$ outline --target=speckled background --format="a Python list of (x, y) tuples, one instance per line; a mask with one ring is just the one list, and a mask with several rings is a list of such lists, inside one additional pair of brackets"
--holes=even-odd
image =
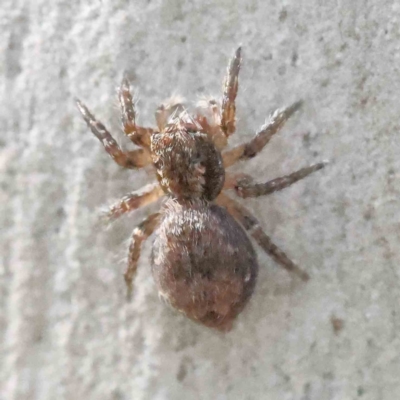
[[(400, 395), (399, 325), (400, 141), (400, 4), (394, 1), (264, 1), (260, 0), (216, 1), (150, 0), (146, 1), (2, 0), (0, 6), (0, 362), (0, 400), (53, 399), (140, 400), (144, 399), (393, 400)], [(98, 221), (98, 208), (149, 181), (149, 172), (124, 171), (112, 162), (82, 121), (72, 100), (79, 95), (125, 146), (129, 146), (120, 131), (115, 91), (125, 70), (130, 78), (139, 101), (141, 123), (153, 124), (153, 113), (158, 103), (175, 91), (192, 100), (203, 94), (219, 95), (228, 58), (239, 43), (243, 45), (244, 58), (238, 102), (238, 131), (231, 143), (238, 143), (250, 138), (272, 110), (302, 98), (306, 105), (258, 157), (237, 167), (265, 181), (322, 159), (332, 160), (328, 168), (273, 196), (245, 201), (274, 240), (313, 276), (307, 285), (296, 281), (259, 250), (261, 270), (255, 295), (231, 333), (223, 335), (194, 324), (165, 307), (158, 299), (149, 268), (150, 240), (144, 248), (132, 303), (126, 304), (123, 276), (126, 242), (134, 226), (157, 205), (140, 211), (105, 229)], [(342, 329), (335, 333), (333, 320), (342, 320)]]

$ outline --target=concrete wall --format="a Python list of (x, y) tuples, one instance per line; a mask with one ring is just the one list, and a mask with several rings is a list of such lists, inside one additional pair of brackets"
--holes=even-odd
[[(0, 7), (0, 229), (0, 399), (84, 399), (133, 400), (150, 399), (386, 400), (398, 398), (400, 389), (399, 289), (400, 233), (400, 143), (399, 130), (400, 108), (400, 3), (393, 1), (268, 1), (256, 0), (216, 1), (150, 0), (146, 1), (2, 0)], [(238, 168), (265, 181), (319, 160), (330, 159), (330, 166), (279, 194), (246, 201), (271, 237), (313, 276), (307, 285), (297, 282), (258, 249), (261, 270), (255, 295), (231, 333), (222, 335), (196, 325), (165, 307), (158, 298), (149, 268), (150, 240), (144, 248), (132, 303), (127, 305), (122, 275), (127, 241), (134, 226), (156, 206), (140, 211), (115, 223), (108, 231), (98, 221), (98, 208), (151, 180), (151, 171), (124, 171), (113, 163), (81, 120), (72, 99), (79, 95), (127, 147), (120, 131), (115, 89), (126, 70), (139, 96), (140, 121), (152, 125), (155, 106), (174, 91), (192, 99), (204, 94), (219, 95), (228, 58), (239, 43), (243, 44), (244, 59), (238, 102), (238, 131), (231, 143), (248, 140), (272, 110), (302, 98), (306, 105), (258, 157)]]

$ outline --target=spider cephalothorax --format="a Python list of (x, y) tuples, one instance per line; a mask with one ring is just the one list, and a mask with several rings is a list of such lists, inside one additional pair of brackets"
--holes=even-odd
[(256, 156), (279, 130), (287, 119), (301, 106), (301, 101), (274, 112), (267, 121), (250, 141), (225, 151), (229, 136), (236, 132), (235, 101), (238, 88), (238, 78), (241, 62), (241, 50), (239, 47), (229, 65), (221, 105), (214, 99), (203, 101), (199, 110), (190, 116), (181, 100), (174, 98), (163, 104), (156, 111), (157, 129), (137, 126), (135, 111), (128, 80), (124, 79), (119, 90), (119, 97), (124, 132), (139, 149), (123, 152), (105, 127), (98, 121), (81, 102), (77, 101), (78, 107), (85, 121), (113, 159), (120, 165), (127, 168), (139, 168), (153, 163), (158, 182), (130, 193), (110, 207), (108, 218), (113, 219), (166, 196), (161, 210), (148, 216), (134, 231), (129, 249), (128, 266), (125, 276), (129, 295), (132, 288), (132, 281), (137, 268), (142, 242), (155, 232), (152, 256), (152, 272), (161, 297), (190, 318), (207, 326), (226, 331), (230, 329), (233, 321), (248, 301), (255, 287), (258, 266), (254, 250), (245, 231), (280, 265), (307, 281), (308, 276), (275, 245), (262, 229), (257, 220), (247, 208), (227, 195), (224, 191), (233, 190), (242, 198), (266, 195), (283, 189), (324, 166), (325, 162), (315, 164), (274, 180), (262, 183), (254, 183), (250, 176), (240, 173), (232, 173), (224, 171), (237, 162)]
[(185, 110), (180, 115), (172, 120), (166, 127), (164, 131), (153, 134), (151, 140), (151, 153), (158, 180), (161, 186), (166, 193), (178, 199), (189, 199), (204, 198), (208, 200), (215, 199), (223, 187), (225, 173), (221, 155), (206, 133), (202, 132), (202, 127), (194, 122)]

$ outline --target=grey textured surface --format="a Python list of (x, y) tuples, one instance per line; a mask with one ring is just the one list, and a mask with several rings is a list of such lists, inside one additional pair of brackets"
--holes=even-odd
[[(398, 398), (400, 390), (399, 227), (400, 155), (399, 134), (400, 96), (399, 72), (400, 6), (394, 1), (315, 2), (243, 0), (239, 1), (150, 1), (2, 0), (0, 6), (0, 195), (1, 208), (0, 279), (0, 399), (5, 399), (211, 399), (386, 400)], [(150, 180), (149, 173), (125, 171), (117, 167), (86, 128), (73, 104), (73, 96), (80, 96), (125, 144), (120, 131), (114, 91), (126, 70), (140, 97), (141, 122), (152, 123), (156, 104), (175, 91), (193, 99), (202, 94), (219, 94), (228, 58), (238, 43), (243, 43), (244, 59), (238, 103), (239, 125), (233, 144), (249, 138), (273, 109), (303, 97), (305, 106), (257, 158), (239, 167), (262, 180), (280, 175), (319, 160), (331, 159), (331, 166), (275, 196), (246, 201), (278, 244), (312, 274), (312, 281), (300, 285), (258, 250), (261, 269), (255, 296), (231, 332), (225, 336), (193, 324), (160, 303), (149, 270), (150, 241), (146, 245), (140, 265), (133, 302), (127, 306), (122, 276), (127, 238), (148, 209), (117, 222), (107, 231), (97, 221), (97, 208)], [(343, 319), (343, 329), (335, 335), (331, 318)]]

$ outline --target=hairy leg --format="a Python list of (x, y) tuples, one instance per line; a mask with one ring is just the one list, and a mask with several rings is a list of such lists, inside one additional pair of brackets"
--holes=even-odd
[(294, 183), (323, 168), (328, 163), (325, 161), (323, 162), (317, 163), (301, 169), (288, 175), (274, 179), (264, 183), (254, 183), (252, 179), (247, 177), (238, 177), (235, 184), (233, 185), (237, 195), (243, 198), (252, 197), (257, 197), (270, 194), (288, 187)]
[(129, 82), (127, 78), (123, 78), (121, 85), (118, 91), (118, 98), (120, 103), (121, 113), (121, 118), (123, 126), (124, 131), (128, 138), (134, 143), (139, 146), (144, 147), (148, 149), (151, 143), (151, 135), (154, 129), (141, 127), (136, 124), (136, 113), (134, 108), (134, 104), (130, 90), (130, 86)]
[(249, 182), (253, 183), (252, 178), (250, 175), (243, 173), (237, 173), (225, 172), (225, 177), (223, 189), (224, 190), (236, 189), (238, 187), (239, 183), (245, 182), (245, 183)]
[(185, 110), (185, 101), (183, 97), (177, 96), (172, 96), (160, 105), (157, 109), (155, 116), (158, 128), (160, 132), (164, 131), (167, 124), (170, 119), (176, 117), (180, 114)]
[(128, 260), (128, 264), (126, 272), (124, 274), (125, 281), (127, 286), (127, 298), (130, 299), (131, 297), (133, 285), (133, 279), (136, 273), (138, 261), (140, 257), (142, 243), (152, 234), (159, 221), (160, 213), (157, 212), (150, 215), (141, 222), (134, 230), (131, 238), (131, 242), (129, 247)]
[(105, 219), (109, 221), (115, 220), (124, 214), (130, 212), (147, 205), (157, 200), (165, 194), (157, 182), (143, 187), (140, 190), (129, 193), (113, 204), (109, 208), (104, 214)]
[(106, 128), (106, 127), (93, 116), (85, 105), (80, 100), (76, 100), (77, 107), (88, 126), (96, 137), (100, 140), (108, 154), (112, 157), (115, 162), (119, 165), (126, 168), (140, 168), (151, 163), (150, 155), (147, 150), (139, 149), (127, 152), (122, 151), (122, 150)]
[(222, 154), (225, 168), (226, 168), (234, 164), (238, 161), (252, 158), (258, 154), (266, 145), (270, 140), (281, 128), (284, 124), (301, 106), (303, 102), (299, 101), (286, 108), (277, 110), (269, 117), (269, 121), (266, 122), (251, 140), (246, 143), (241, 144), (227, 151)]
[(309, 275), (298, 267), (281, 249), (273, 243), (271, 239), (262, 229), (257, 219), (252, 215), (250, 211), (236, 201), (232, 199), (222, 192), (217, 199), (217, 203), (225, 207), (228, 211), (248, 232), (266, 253), (272, 257), (278, 264), (287, 270), (294, 273), (304, 281), (309, 280)]
[(203, 132), (207, 134), (209, 138), (219, 150), (223, 149), (228, 143), (227, 137), (221, 128), (221, 114), (220, 107), (217, 101), (213, 98), (205, 98), (197, 102), (196, 109), (197, 107), (196, 119), (201, 127)]
[(235, 100), (237, 95), (238, 89), (238, 75), (240, 70), (241, 60), (241, 46), (236, 51), (234, 55), (229, 64), (228, 69), (227, 75), (224, 82), (224, 91), (222, 101), (221, 128), (224, 133), (228, 137), (235, 132), (236, 124), (236, 111)]

